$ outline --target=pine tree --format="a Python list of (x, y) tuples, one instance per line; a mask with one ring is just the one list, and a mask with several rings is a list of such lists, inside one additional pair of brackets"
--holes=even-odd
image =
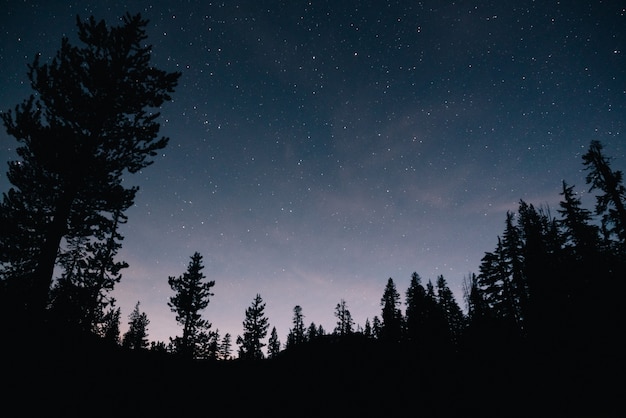
[(337, 319), (336, 327), (335, 328), (334, 333), (341, 336), (349, 335), (353, 333), (353, 329), (354, 323), (350, 312), (347, 307), (346, 301), (342, 299), (336, 306), (334, 314)]
[(403, 320), (401, 312), (399, 307), (400, 303), (400, 296), (396, 289), (395, 284), (392, 278), (389, 278), (385, 287), (383, 295), (381, 299), (382, 313), (381, 339), (388, 342), (399, 342), (402, 336)]
[(276, 358), (279, 353), (281, 348), (281, 344), (278, 338), (277, 331), (275, 327), (272, 327), (268, 343), (268, 358)]
[(427, 319), (426, 314), (426, 292), (421, 283), (421, 278), (417, 272), (414, 272), (411, 277), (410, 284), (406, 292), (405, 302), (406, 306), (406, 340), (412, 343), (417, 343), (425, 337), (425, 323)]
[(98, 334), (106, 341), (116, 344), (120, 344), (120, 325), (121, 309), (111, 307), (105, 314)]
[(127, 14), (119, 27), (108, 28), (104, 21), (96, 22), (93, 17), (85, 21), (77, 19), (78, 37), (84, 46), (76, 48), (64, 37), (55, 58), (49, 64), (41, 64), (39, 54), (29, 67), (28, 78), (36, 94), (1, 116), (8, 133), (20, 142), (17, 153), (22, 160), (10, 163), (7, 176), (13, 187), (3, 197), (0, 213), (0, 224), (7, 226), (0, 234), (2, 277), (11, 279), (10, 289), (20, 300), (16, 305), (25, 306), (31, 317), (41, 318), (47, 304), (58, 253), (62, 242), (83, 238), (98, 237), (99, 231), (107, 231), (114, 214), (122, 213), (133, 204), (137, 187), (123, 187), (124, 173), (135, 173), (152, 163), (152, 157), (167, 144), (168, 138), (157, 138), (159, 129), (158, 113), (148, 109), (157, 109), (169, 99), (181, 73), (167, 73), (150, 66), (151, 45), (144, 44), (147, 20)]
[(141, 302), (137, 302), (133, 311), (129, 316), (129, 330), (123, 335), (122, 345), (127, 348), (135, 350), (145, 349), (148, 347), (148, 343), (147, 336), (148, 338), (147, 328), (150, 322), (145, 312), (140, 312), (139, 307)]
[(623, 175), (621, 171), (613, 171), (610, 166), (610, 159), (603, 154), (603, 146), (598, 140), (592, 141), (586, 154), (582, 156), (585, 168), (588, 172), (586, 180), (590, 187), (590, 192), (596, 189), (604, 192), (596, 197), (596, 215), (602, 215), (602, 223), (604, 228), (608, 233), (616, 236), (621, 247), (621, 251), (626, 251), (626, 188), (623, 184)]
[(51, 301), (49, 310), (53, 321), (74, 328), (79, 331), (98, 334), (104, 320), (107, 307), (113, 307), (116, 300), (108, 295), (120, 281), (122, 276), (120, 271), (129, 265), (124, 262), (115, 262), (114, 258), (121, 247), (120, 241), (124, 238), (118, 233), (118, 224), (125, 222), (126, 217), (120, 213), (116, 213), (112, 222), (107, 225), (108, 231), (99, 231), (103, 241), (90, 241), (83, 237), (70, 240), (67, 244), (67, 249), (59, 255), (59, 264), (63, 270), (61, 276), (56, 282), (51, 291)]
[(231, 347), (232, 349), (231, 334), (227, 332), (224, 336), (220, 345), (220, 350), (219, 354), (220, 358), (224, 360), (228, 360), (231, 359)]
[(292, 320), (293, 324), (293, 328), (289, 330), (286, 346), (289, 348), (290, 347), (298, 345), (306, 341), (305, 327), (304, 322), (304, 316), (302, 312), (302, 307), (298, 305), (293, 308), (294, 315)]
[(449, 337), (449, 342), (455, 345), (459, 344), (465, 327), (465, 317), (452, 292), (444, 278), (443, 275), (439, 275), (436, 282), (437, 290), (437, 298), (439, 307), (443, 315), (447, 330), (446, 330)]
[(210, 297), (214, 295), (211, 290), (215, 283), (214, 281), (202, 282), (205, 278), (203, 273), (202, 256), (196, 251), (192, 256), (186, 272), (177, 278), (172, 276), (168, 277), (168, 282), (175, 295), (171, 297), (168, 305), (176, 315), (176, 321), (183, 326), (183, 336), (175, 339), (176, 352), (191, 359), (196, 355), (198, 341), (201, 333), (206, 332), (212, 325), (206, 320), (202, 319), (200, 311), (204, 310), (208, 305)]
[(519, 329), (519, 313), (510, 276), (510, 266), (508, 265), (504, 247), (501, 238), (498, 236), (498, 242), (494, 252), (486, 252), (482, 259), (479, 269), (478, 281), (486, 302), (490, 310), (494, 312), (494, 317), (497, 317), (503, 328), (517, 332)]
[(309, 326), (307, 328), (305, 337), (307, 341), (311, 341), (318, 337), (318, 330), (317, 325), (313, 322), (311, 322)]
[(368, 338), (373, 338), (373, 331), (369, 318), (366, 318), (366, 319), (363, 331), (363, 335)]
[(268, 320), (265, 316), (264, 310), (266, 305), (259, 294), (257, 294), (250, 307), (246, 309), (243, 325), (244, 332), (242, 337), (238, 337), (238, 345), (240, 343), (239, 358), (250, 360), (257, 360), (265, 358), (261, 349), (266, 345), (262, 341), (266, 336), (269, 325)]
[(372, 334), (373, 338), (378, 339), (380, 339), (382, 334), (382, 325), (380, 320), (378, 316), (376, 314), (373, 318), (372, 323)]
[(592, 212), (584, 208), (583, 209), (581, 200), (574, 191), (574, 186), (569, 186), (563, 180), (561, 196), (563, 197), (559, 204), (560, 208), (558, 211), (562, 218), (558, 223), (565, 246), (570, 249), (576, 259), (582, 259), (599, 247), (599, 230), (596, 225), (592, 224)]

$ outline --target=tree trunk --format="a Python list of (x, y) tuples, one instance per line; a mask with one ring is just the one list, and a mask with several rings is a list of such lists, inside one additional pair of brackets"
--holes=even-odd
[(33, 292), (31, 303), (31, 313), (34, 317), (33, 319), (38, 320), (42, 319), (48, 303), (50, 287), (51, 287), (58, 253), (61, 241), (67, 232), (67, 223), (69, 216), (73, 199), (69, 193), (65, 193), (59, 200), (52, 220), (48, 226), (34, 273)]

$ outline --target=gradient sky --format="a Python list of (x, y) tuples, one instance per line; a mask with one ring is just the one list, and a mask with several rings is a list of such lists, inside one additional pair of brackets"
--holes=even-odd
[[(302, 307), (306, 326), (312, 321), (330, 331), (335, 327), (334, 307), (343, 298), (358, 325), (381, 313), (380, 301), (387, 279), (391, 276), (403, 298), (414, 270), (427, 282), (442, 274), (463, 308), (462, 281), (471, 272), (477, 273), (483, 253), (493, 250), (504, 227), (506, 210), (516, 210), (519, 198), (535, 205), (548, 205), (556, 216), (562, 179), (587, 193), (581, 157), (592, 139), (601, 140), (616, 169), (626, 168), (626, 143), (622, 133), (626, 119), (626, 7), (619, 2), (497, 1), (133, 1), (12, 1), (4, 1), (0, 18), (0, 110), (9, 110), (32, 93), (25, 72), (37, 52), (45, 62), (57, 51), (63, 34), (75, 38), (75, 17), (93, 15), (113, 25), (126, 10), (150, 19), (147, 42), (153, 45), (153, 64), (162, 69), (183, 72), (172, 102), (162, 106), (162, 134), (171, 138), (168, 146), (151, 166), (125, 180), (141, 187), (123, 230), (125, 241), (118, 258), (130, 264), (114, 293), (122, 310), (122, 331), (137, 300), (148, 315), (150, 340), (166, 341), (182, 332), (167, 304), (172, 293), (166, 278), (183, 274), (194, 251), (203, 254), (206, 278), (215, 281), (214, 294), (204, 315), (221, 334), (241, 335), (245, 310), (258, 292), (266, 303), (266, 315), (284, 344), (296, 304)], [(3, 129), (0, 133), (0, 161), (14, 160), (16, 143)], [(0, 172), (0, 191), (7, 191), (6, 166)], [(582, 201), (591, 207), (594, 198), (587, 194)]]

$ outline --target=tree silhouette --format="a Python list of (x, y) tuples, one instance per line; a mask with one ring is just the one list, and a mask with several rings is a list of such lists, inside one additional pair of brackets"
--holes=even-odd
[(411, 277), (410, 284), (405, 296), (406, 312), (405, 316), (406, 334), (406, 340), (411, 343), (417, 344), (424, 342), (427, 317), (426, 292), (421, 283), (421, 278), (417, 272), (413, 272)]
[(293, 320), (292, 318), (293, 327), (289, 330), (286, 344), (287, 348), (289, 348), (300, 344), (306, 341), (305, 327), (304, 322), (304, 316), (302, 312), (302, 306), (296, 305), (293, 309)]
[(222, 339), (219, 349), (220, 350), (219, 355), (221, 359), (225, 360), (229, 360), (231, 357), (231, 347), (232, 349), (231, 335), (230, 333), (226, 333)]
[(382, 313), (381, 339), (388, 342), (399, 342), (402, 336), (403, 321), (402, 314), (399, 307), (400, 303), (400, 297), (392, 278), (389, 278), (385, 287), (383, 295), (381, 299)]
[(134, 309), (129, 316), (129, 328), (123, 337), (122, 344), (124, 347), (136, 350), (148, 348), (147, 332), (147, 328), (150, 322), (145, 312), (140, 312), (139, 307), (141, 302), (137, 302)]
[(246, 309), (245, 315), (245, 319), (243, 323), (243, 337), (239, 336), (237, 342), (240, 346), (239, 353), (239, 358), (249, 360), (259, 360), (264, 358), (262, 348), (266, 345), (261, 341), (266, 337), (269, 324), (264, 312), (265, 304), (259, 294), (257, 294), (250, 307)]
[(444, 278), (443, 275), (439, 275), (436, 282), (437, 292), (437, 299), (439, 307), (443, 317), (447, 333), (448, 341), (445, 341), (455, 345), (459, 344), (464, 331), (466, 319), (452, 292)]
[(336, 305), (334, 314), (337, 319), (336, 327), (335, 328), (334, 333), (343, 336), (348, 335), (353, 333), (353, 329), (354, 323), (350, 312), (347, 307), (345, 300), (341, 299), (341, 301)]
[(596, 196), (596, 215), (602, 215), (602, 223), (605, 231), (609, 234), (614, 234), (618, 239), (621, 245), (621, 250), (626, 252), (626, 188), (623, 184), (623, 175), (621, 171), (613, 171), (610, 166), (610, 159), (603, 154), (603, 146), (599, 141), (595, 140), (591, 142), (587, 153), (583, 155), (583, 163), (588, 173), (586, 177), (586, 181), (590, 186), (590, 191), (597, 189), (604, 193)]
[(13, 186), (3, 197), (0, 213), (0, 223), (7, 226), (0, 234), (2, 277), (18, 281), (20, 304), (27, 307), (30, 313), (40, 317), (47, 304), (58, 252), (64, 238), (69, 241), (83, 237), (99, 239), (101, 231), (110, 231), (115, 215), (122, 213), (133, 204), (137, 187), (125, 188), (122, 181), (125, 173), (135, 173), (152, 163), (152, 157), (167, 144), (168, 138), (157, 138), (159, 129), (159, 113), (148, 110), (158, 108), (169, 99), (181, 73), (168, 73), (152, 67), (149, 62), (151, 46), (144, 43), (147, 23), (140, 15), (125, 15), (120, 26), (108, 28), (103, 20), (98, 22), (92, 17), (84, 22), (77, 18), (78, 38), (84, 45), (75, 47), (65, 37), (52, 63), (42, 64), (38, 54), (29, 68), (28, 77), (35, 94), (14, 109), (1, 115), (8, 133), (20, 143), (17, 153), (21, 160), (10, 163), (7, 177)]
[(116, 300), (108, 295), (122, 278), (120, 271), (129, 265), (124, 262), (115, 262), (114, 257), (122, 246), (119, 241), (123, 238), (118, 232), (118, 223), (122, 223), (125, 218), (122, 214), (118, 213), (114, 217), (114, 222), (110, 225), (110, 231), (102, 231), (103, 241), (90, 241), (84, 237), (73, 239), (67, 243), (67, 248), (59, 257), (59, 264), (63, 269), (61, 276), (55, 283), (51, 291), (51, 297), (50, 310), (53, 321), (62, 325), (72, 327), (79, 331), (99, 334), (105, 320), (105, 311), (108, 307), (113, 308)]
[(168, 305), (176, 315), (176, 321), (183, 326), (183, 335), (175, 340), (176, 351), (186, 357), (193, 358), (197, 352), (201, 337), (212, 325), (206, 320), (202, 319), (200, 311), (204, 310), (208, 305), (210, 297), (214, 295), (210, 290), (215, 285), (214, 281), (202, 282), (205, 277), (203, 273), (202, 256), (196, 251), (192, 256), (186, 272), (177, 278), (172, 276), (168, 277), (168, 282), (175, 295), (171, 297)]
[(277, 331), (275, 327), (272, 327), (268, 343), (268, 358), (274, 358), (280, 353), (281, 345), (280, 340), (279, 342)]
[(597, 226), (592, 224), (592, 215), (590, 211), (582, 207), (581, 200), (574, 191), (574, 186), (569, 186), (563, 180), (561, 193), (562, 199), (559, 204), (558, 212), (562, 218), (558, 223), (560, 227), (560, 232), (566, 247), (571, 250), (573, 257), (580, 259), (584, 258), (592, 252), (599, 247), (599, 230)]
[(114, 344), (119, 344), (120, 340), (120, 325), (121, 309), (111, 307), (105, 314), (101, 325), (99, 334), (104, 340)]

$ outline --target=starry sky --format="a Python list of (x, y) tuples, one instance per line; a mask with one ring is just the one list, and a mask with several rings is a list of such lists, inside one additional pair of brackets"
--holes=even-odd
[[(126, 11), (150, 19), (147, 42), (153, 46), (153, 65), (168, 71), (183, 72), (172, 101), (162, 106), (161, 131), (171, 141), (151, 166), (124, 181), (141, 187), (122, 232), (126, 239), (118, 258), (131, 264), (113, 293), (122, 309), (122, 332), (136, 301), (149, 318), (149, 340), (166, 341), (182, 332), (167, 304), (172, 293), (166, 278), (183, 274), (194, 251), (203, 255), (207, 279), (215, 281), (214, 294), (204, 315), (221, 334), (241, 335), (245, 310), (258, 292), (266, 304), (266, 315), (284, 344), (296, 304), (301, 306), (306, 326), (313, 322), (331, 332), (335, 325), (334, 308), (343, 298), (357, 325), (381, 313), (380, 301), (387, 279), (392, 277), (403, 300), (412, 272), (417, 271), (425, 282), (442, 274), (463, 308), (462, 281), (472, 272), (477, 273), (483, 253), (494, 249), (508, 210), (516, 210), (520, 198), (536, 206), (547, 205), (556, 216), (562, 179), (576, 186), (587, 206), (592, 207), (581, 159), (592, 139), (601, 140), (616, 169), (626, 169), (626, 143), (622, 133), (626, 119), (626, 5), (617, 1), (570, 2), (556, 1), (263, 1), (30, 1), (4, 0), (0, 20), (0, 110), (8, 111), (31, 94), (25, 67), (40, 52), (44, 61), (53, 58), (63, 35), (75, 40), (75, 18), (93, 16), (115, 25)], [(3, 129), (0, 133), (0, 161), (14, 160), (16, 143)], [(0, 172), (0, 191), (7, 191), (6, 166)]]

